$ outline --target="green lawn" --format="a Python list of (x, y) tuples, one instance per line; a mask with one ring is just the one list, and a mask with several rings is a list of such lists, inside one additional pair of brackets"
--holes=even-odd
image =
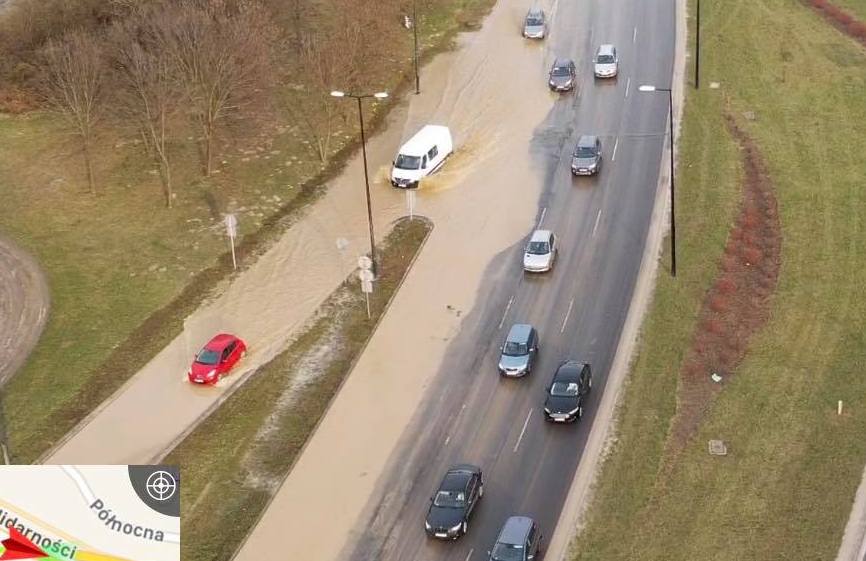
[(235, 393), (172, 452), (164, 462), (183, 466), (182, 558), (186, 561), (217, 561), (229, 559), (257, 519), (274, 491), (287, 473), (339, 387), (365, 346), (387, 304), (396, 291), (432, 227), (426, 220), (406, 220), (397, 224), (385, 241), (381, 250), (379, 279), (371, 300), (372, 320), (367, 319), (365, 302), (354, 275), (330, 296), (307, 327), (288, 349), (257, 371), (254, 377)]
[[(55, 116), (37, 112), (21, 116), (0, 115), (0, 230), (37, 256), (51, 284), (52, 309), (45, 332), (27, 364), (6, 386), (4, 403), (14, 463), (31, 463), (141, 367), (182, 329), (183, 318), (232, 271), (227, 260), (227, 242), (220, 224), (221, 213), (237, 209), (247, 264), (298, 215), (298, 210), (321, 194), (322, 181), (337, 171), (356, 145), (355, 119), (340, 120), (332, 144), (333, 162), (326, 167), (315, 156), (302, 123), (289, 122), (283, 114), (261, 132), (224, 145), (215, 161), (220, 172), (205, 180), (198, 175), (199, 156), (189, 140), (172, 148), (176, 197), (173, 210), (163, 208), (158, 178), (137, 145), (120, 141), (109, 131), (100, 140), (96, 165), (99, 195), (88, 196), (75, 140), (62, 130)], [(448, 48), (455, 33), (481, 17), (492, 4), (492, 0), (447, 0), (428, 4), (421, 36), (427, 53)], [(370, 77), (398, 95), (406, 88), (412, 67), (406, 63), (411, 34), (390, 46), (395, 56), (386, 63), (371, 64)], [(374, 130), (389, 106), (382, 103), (384, 110), (370, 116)]]
[[(620, 412), (618, 438), (599, 481), (585, 530), (574, 545), (574, 560), (618, 559), (711, 560), (831, 559), (835, 556), (866, 457), (866, 292), (866, 249), (864, 181), (866, 162), (866, 50), (847, 39), (801, 4), (782, 0), (731, 0), (702, 3), (702, 77), (705, 85), (697, 93), (689, 89), (681, 142), (677, 205), (681, 268), (675, 281), (661, 274)], [(701, 428), (664, 485), (657, 478), (663, 445), (676, 407), (677, 373), (689, 344), (702, 298), (714, 275), (739, 199), (739, 155), (721, 120), (725, 99), (762, 150), (775, 184), (783, 230), (781, 275), (767, 326), (753, 340), (748, 356), (709, 412)], [(723, 459), (707, 455), (707, 439), (722, 438), (730, 453)], [(838, 399), (845, 400), (845, 414), (836, 416)], [(747, 110), (756, 113), (754, 122), (742, 118)], [(721, 82), (721, 90), (706, 88), (710, 81)]]

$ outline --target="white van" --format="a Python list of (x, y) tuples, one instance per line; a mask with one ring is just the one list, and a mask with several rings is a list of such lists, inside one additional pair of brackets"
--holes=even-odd
[(433, 125), (427, 125), (422, 128), (401, 147), (393, 163), (390, 180), (395, 187), (409, 188), (418, 186), (419, 181), (424, 177), (433, 173), (442, 165), (444, 161), (453, 151), (453, 145), (450, 131), (447, 126)]

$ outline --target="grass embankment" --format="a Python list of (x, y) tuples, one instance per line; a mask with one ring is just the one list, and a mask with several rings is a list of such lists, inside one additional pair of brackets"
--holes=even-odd
[[(866, 212), (863, 186), (866, 107), (866, 51), (802, 5), (781, 0), (732, 0), (702, 5), (702, 89), (689, 90), (681, 140), (678, 192), (680, 268), (675, 280), (661, 273), (619, 415), (618, 438), (604, 467), (584, 531), (575, 544), (573, 559), (753, 560), (834, 558), (866, 457), (866, 380), (862, 370), (866, 360), (866, 245), (862, 218)], [(732, 111), (764, 155), (776, 190), (782, 228), (782, 267), (767, 326), (754, 337), (744, 361), (725, 386), (663, 485), (659, 477), (665, 442), (675, 412), (679, 371), (692, 339), (703, 296), (716, 275), (726, 239), (740, 200), (740, 156), (721, 119), (726, 96)], [(709, 457), (706, 441), (719, 438), (728, 444), (728, 457)], [(844, 415), (836, 416), (836, 402), (845, 400)], [(709, 81), (721, 82), (721, 90), (708, 89)], [(743, 116), (754, 111), (754, 122)]]
[(405, 220), (398, 223), (385, 241), (381, 256), (380, 276), (370, 302), (372, 319), (368, 321), (365, 301), (356, 278), (352, 277), (333, 293), (290, 347), (261, 369), (173, 451), (164, 462), (183, 466), (182, 558), (187, 561), (216, 561), (230, 558), (272, 496), (372, 334), (378, 319), (384, 311), (432, 227), (426, 220)]
[[(217, 174), (207, 180), (199, 177), (199, 157), (192, 142), (172, 147), (177, 198), (171, 211), (161, 206), (158, 178), (139, 146), (103, 136), (96, 164), (100, 193), (89, 197), (75, 141), (59, 128), (56, 116), (35, 112), (20, 116), (0, 115), (0, 229), (38, 257), (53, 290), (51, 315), (41, 340), (26, 366), (6, 385), (4, 403), (14, 463), (30, 463), (126, 381), (182, 329), (183, 319), (232, 271), (220, 219), (223, 212), (235, 210), (243, 237), (241, 265), (246, 265), (298, 216), (298, 210), (322, 194), (321, 184), (334, 173), (356, 145), (355, 119), (340, 120), (331, 143), (331, 163), (326, 167), (319, 160), (302, 123), (288, 122), (283, 115), (275, 115), (276, 122), (254, 137), (222, 146)], [(447, 48), (456, 32), (474, 26), (492, 4), (493, 0), (445, 0), (429, 4), (420, 33), (425, 55)], [(392, 43), (393, 57), (371, 63), (366, 76), (380, 89), (404, 91), (411, 72), (411, 33), (405, 33), (405, 41)], [(374, 128), (383, 121), (388, 104), (367, 107)], [(301, 90), (289, 84), (288, 97)]]

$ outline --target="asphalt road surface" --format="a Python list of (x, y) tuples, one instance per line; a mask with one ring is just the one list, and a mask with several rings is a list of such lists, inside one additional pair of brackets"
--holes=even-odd
[[(584, 447), (621, 332), (639, 268), (657, 186), (659, 165), (665, 143), (668, 106), (666, 93), (638, 93), (639, 84), (670, 85), (674, 50), (674, 4), (672, 0), (615, 0), (604, 2), (560, 2), (548, 5), (552, 31), (542, 46), (558, 56), (572, 56), (577, 63), (579, 95), (564, 94), (537, 130), (530, 151), (543, 165), (546, 189), (539, 202), (538, 223), (559, 235), (560, 254), (554, 272), (532, 277), (521, 272), (522, 246), (515, 246), (495, 260), (486, 273), (487, 298), (465, 320), (427, 397), (404, 435), (359, 524), (343, 558), (424, 561), (431, 559), (465, 560), (484, 559), (506, 517), (517, 513), (535, 517), (547, 539), (552, 533)], [(430, 497), (447, 467), (460, 461), (481, 465), (485, 474), (485, 494), (470, 522), (469, 534), (456, 542), (438, 542), (425, 537), (423, 525)], [(592, 363), (595, 384), (582, 420), (573, 425), (555, 426), (544, 422), (542, 411), (544, 389), (559, 362), (572, 357)], [(540, 331), (540, 359), (529, 378), (501, 379), (496, 372), (499, 344), (513, 322), (532, 322)], [(604, 163), (600, 178), (572, 178), (568, 158), (578, 134), (600, 134), (604, 144)], [(593, 80), (590, 60), (598, 43), (613, 42), (619, 50), (620, 70), (617, 80)]]

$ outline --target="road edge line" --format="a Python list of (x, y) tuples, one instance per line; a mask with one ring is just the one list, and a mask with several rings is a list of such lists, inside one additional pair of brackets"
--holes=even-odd
[[(654, 295), (663, 242), (670, 229), (665, 220), (669, 212), (670, 150), (665, 150), (661, 161), (655, 201), (648, 235), (636, 283), (607, 383), (580, 462), (565, 500), (545, 555), (548, 561), (566, 561), (571, 545), (584, 526), (586, 514), (592, 500), (596, 482), (616, 432), (616, 418), (624, 385), (634, 356), (642, 323)], [(684, 103), (685, 67), (687, 51), (687, 0), (676, 0), (675, 8), (676, 12), (675, 53), (672, 81), (675, 115), (675, 138), (668, 141), (677, 146)]]

